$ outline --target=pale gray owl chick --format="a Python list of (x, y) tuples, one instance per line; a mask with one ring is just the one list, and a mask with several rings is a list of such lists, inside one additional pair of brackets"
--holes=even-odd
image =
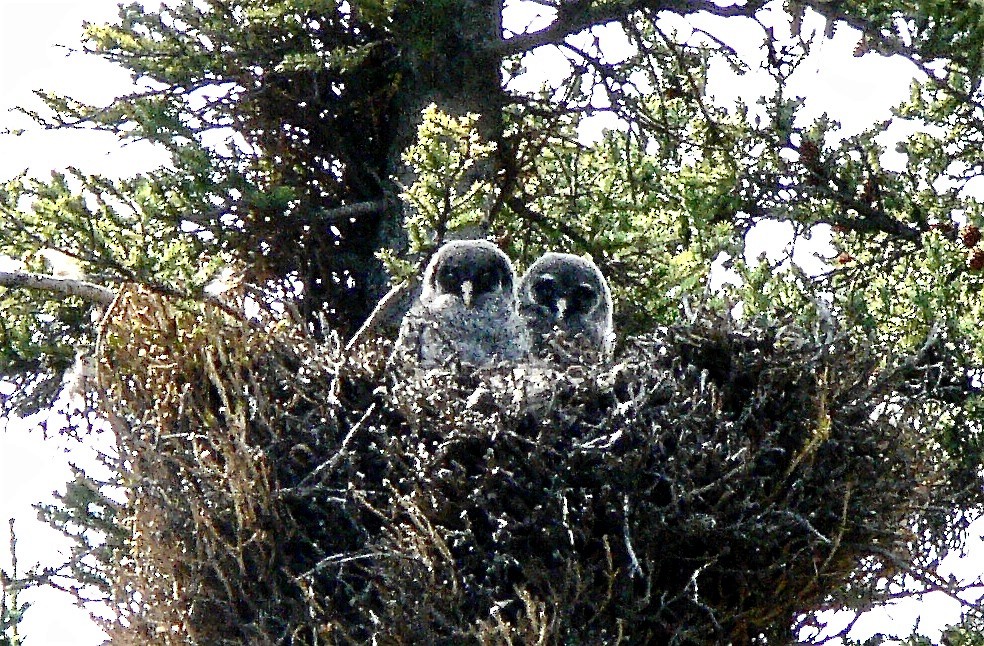
[(555, 355), (559, 343), (568, 354), (577, 353), (567, 359), (580, 359), (582, 353), (597, 353), (601, 357), (609, 357), (613, 351), (615, 339), (612, 320), (613, 306), (610, 288), (603, 274), (593, 261), (573, 254), (548, 252), (533, 263), (523, 277), (519, 287), (519, 313), (527, 324), (533, 353)]
[(530, 350), (525, 326), (515, 307), (515, 273), (507, 256), (492, 243), (482, 240), (465, 240), (445, 243), (433, 256), (424, 273), (422, 292), (403, 320), (395, 349), (403, 358), (426, 368), (457, 362), (477, 366), (499, 361), (525, 358)]

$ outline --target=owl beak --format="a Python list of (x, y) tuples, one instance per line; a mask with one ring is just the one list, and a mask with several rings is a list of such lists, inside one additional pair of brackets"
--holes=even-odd
[(472, 281), (464, 281), (461, 286), (462, 292), (463, 301), (466, 307), (472, 307), (473, 297), (473, 293), (474, 287)]
[(561, 298), (557, 300), (557, 319), (563, 319), (568, 304), (566, 298)]

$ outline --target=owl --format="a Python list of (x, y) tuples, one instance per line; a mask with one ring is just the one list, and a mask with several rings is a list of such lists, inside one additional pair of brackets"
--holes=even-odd
[(540, 355), (564, 356), (568, 362), (581, 360), (585, 354), (602, 358), (611, 356), (615, 340), (612, 317), (613, 307), (609, 285), (597, 265), (589, 259), (571, 254), (548, 252), (532, 264), (521, 280), (518, 293), (519, 311), (527, 326), (533, 353)]
[(507, 256), (491, 243), (481, 239), (447, 242), (433, 256), (425, 271), (420, 296), (403, 319), (396, 345), (396, 351), (403, 360), (427, 368), (455, 363), (480, 366), (504, 360), (518, 360), (526, 357), (530, 348), (525, 325), (515, 309), (515, 273)]

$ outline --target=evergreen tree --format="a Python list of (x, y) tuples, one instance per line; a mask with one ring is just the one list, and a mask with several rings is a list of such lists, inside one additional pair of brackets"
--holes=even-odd
[[(130, 69), (143, 90), (98, 107), (48, 93), (35, 117), (45, 128), (99, 128), (166, 148), (170, 165), (119, 180), (62, 169), (46, 181), (12, 177), (0, 191), (0, 254), (23, 261), (23, 269), (0, 274), (0, 372), (17, 386), (4, 409), (28, 413), (51, 405), (67, 374), (87, 398), (72, 424), (106, 420), (118, 438), (109, 483), (79, 473), (48, 519), (76, 540), (79, 552), (58, 574), (99, 591), (117, 613), (105, 626), (119, 643), (597, 643), (787, 643), (828, 607), (864, 608), (892, 595), (884, 580), (955, 590), (936, 575), (939, 557), (959, 547), (982, 502), (980, 383), (984, 213), (974, 191), (982, 163), (984, 16), (975, 4), (956, 2), (550, 0), (509, 3), (486, 0), (172, 0), (157, 11), (122, 5), (118, 24), (85, 26), (88, 50)], [(551, 372), (551, 403), (515, 401), (525, 382), (513, 372), (404, 374), (386, 365), (386, 350), (425, 260), (445, 239), (464, 235), (493, 238), (522, 269), (548, 249), (590, 254), (613, 283), (620, 345), (613, 365)], [(908, 160), (902, 173), (882, 168), (884, 123), (845, 139), (832, 117), (806, 121), (787, 83), (813, 44), (848, 26), (858, 29), (857, 56), (901, 55), (924, 73), (896, 115), (925, 125), (898, 145)], [(799, 237), (830, 231), (838, 253), (827, 273), (810, 278), (794, 267), (744, 260), (745, 235), (765, 219), (788, 222)], [(737, 107), (717, 105), (705, 90), (711, 68), (746, 74), (752, 64), (728, 45), (729, 32), (756, 29), (771, 86)], [(568, 72), (535, 91), (521, 91), (530, 53), (543, 47), (564, 55)], [(726, 261), (744, 281), (715, 294), (707, 289), (712, 263)], [(619, 125), (592, 142), (578, 135), (586, 118), (611, 113)], [(514, 12), (535, 6), (547, 16), (541, 28), (513, 31)], [(51, 250), (75, 261), (72, 275), (44, 272)], [(629, 43), (626, 56), (615, 58), (602, 26)], [(816, 13), (831, 29), (813, 34), (803, 21)]]

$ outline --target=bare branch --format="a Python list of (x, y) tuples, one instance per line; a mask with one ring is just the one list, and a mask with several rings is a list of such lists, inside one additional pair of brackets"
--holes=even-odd
[(351, 351), (368, 338), (370, 334), (379, 328), (385, 321), (394, 317), (396, 308), (408, 293), (414, 290), (420, 279), (415, 277), (409, 280), (405, 280), (393, 287), (379, 302), (369, 316), (347, 343), (345, 347), (346, 351)]
[[(0, 271), (0, 287), (30, 289), (49, 292), (66, 296), (77, 296), (93, 303), (108, 305), (115, 299), (117, 292), (110, 288), (82, 280), (56, 277), (51, 275), (20, 271)], [(220, 298), (210, 294), (193, 295), (176, 290), (163, 284), (146, 281), (135, 281), (160, 294), (166, 296), (196, 300), (210, 304), (239, 320), (250, 321), (242, 310), (227, 303)]]
[(345, 219), (374, 214), (384, 211), (396, 202), (391, 198), (382, 198), (380, 199), (353, 203), (331, 208), (324, 212), (319, 219), (323, 219), (326, 221), (339, 221)]
[(622, 0), (615, 2), (594, 4), (590, 2), (577, 1), (567, 2), (560, 5), (557, 19), (546, 28), (533, 32), (518, 35), (496, 42), (490, 49), (497, 54), (504, 56), (526, 52), (541, 46), (560, 43), (567, 37), (595, 26), (624, 19), (636, 11), (645, 10), (653, 12), (668, 11), (686, 15), (701, 12), (724, 17), (752, 17), (765, 3), (761, 1), (749, 2), (743, 5), (720, 6), (709, 0), (679, 0), (675, 1), (645, 0)]
[(20, 288), (47, 291), (68, 296), (78, 296), (94, 303), (109, 304), (115, 296), (115, 291), (106, 287), (78, 279), (60, 278), (54, 276), (23, 271), (0, 271), (0, 286), (11, 288)]

